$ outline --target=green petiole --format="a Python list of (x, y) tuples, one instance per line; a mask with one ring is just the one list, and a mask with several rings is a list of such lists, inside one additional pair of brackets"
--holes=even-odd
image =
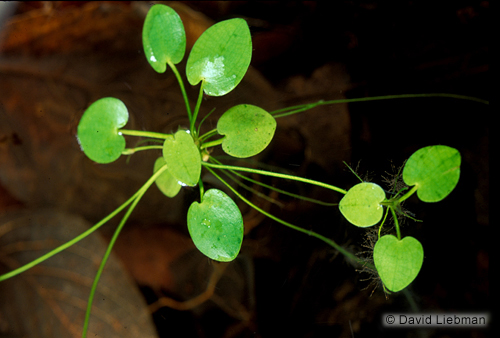
[(197, 135), (197, 129), (195, 129), (195, 124), (197, 117), (201, 104), (203, 97), (203, 92), (205, 81), (206, 80), (202, 80), (201, 82), (199, 94), (195, 108), (192, 118), (190, 121), (190, 128), (191, 132), (195, 135), (193, 135), (196, 139)]
[(158, 171), (154, 173), (148, 181), (140, 188), (134, 196), (133, 201), (114, 233), (107, 248), (97, 272), (93, 283), (90, 291), (84, 323), (82, 333), (82, 338), (86, 338), (87, 334), (93, 300), (97, 287), (97, 285), (104, 269), (106, 263), (111, 253), (113, 247), (119, 235), (125, 224), (132, 212), (147, 190), (160, 175), (167, 169), (167, 165), (163, 165)]
[[(319, 200), (288, 192), (263, 183), (252, 179), (238, 173), (233, 170), (227, 170), (240, 178), (255, 184), (259, 185), (263, 187), (277, 192), (281, 194), (313, 203), (326, 206), (334, 206), (339, 204), (334, 203), (324, 202)], [(229, 177), (235, 181), (240, 184), (246, 189), (251, 189), (252, 192), (261, 197), (265, 199), (270, 198), (266, 195), (264, 195), (254, 189), (251, 188), (238, 181), (234, 178), (228, 173), (224, 170), (223, 172)], [(211, 157), (210, 159), (217, 162), (217, 164), (222, 164), (219, 162), (215, 158)], [(274, 200), (270, 202), (276, 203)]]
[(218, 134), (216, 129), (212, 129), (211, 131), (207, 132), (204, 134), (198, 137), (198, 139), (201, 143), (204, 140), (214, 136)]
[(284, 117), (305, 111), (319, 106), (335, 104), (373, 101), (382, 100), (400, 99), (409, 98), (425, 98), (438, 97), (458, 99), (467, 100), (488, 105), (489, 101), (473, 97), (455, 94), (441, 93), (431, 93), (429, 94), (409, 94), (391, 95), (368, 97), (363, 98), (345, 99), (331, 100), (327, 101), (321, 100), (317, 102), (280, 109), (272, 112), (271, 113), (275, 118)]
[(163, 146), (156, 145), (152, 145), (150, 146), (146, 146), (131, 148), (126, 148), (122, 153), (122, 155), (131, 155), (139, 151), (149, 150), (154, 149), (159, 149), (159, 150), (163, 149)]
[(338, 192), (345, 194), (348, 192), (344, 190), (335, 186), (324, 183), (317, 181), (290, 175), (272, 172), (249, 168), (226, 165), (212, 164), (213, 163), (202, 162), (202, 165), (206, 167), (222, 169), (226, 169), (253, 173), (268, 176), (275, 177), (297, 181), (314, 185), (318, 186)]
[(405, 195), (401, 196), (398, 200), (399, 203), (403, 202), (405, 200), (415, 193), (415, 190), (416, 192), (418, 188), (416, 184), (415, 186), (408, 191)]
[(225, 137), (222, 137), (222, 138), (208, 142), (204, 143), (202, 143), (201, 147), (200, 145), (200, 149), (203, 149), (216, 146), (221, 144), (223, 141)]
[(189, 121), (192, 121), (192, 115), (188, 97), (185, 89), (183, 81), (175, 65), (170, 61), (166, 62), (170, 67), (175, 75), (180, 87), (183, 98), (184, 99), (187, 112)]
[(171, 134), (166, 134), (162, 133), (145, 131), (131, 130), (123, 129), (119, 129), (118, 132), (120, 134), (132, 136), (146, 137), (153, 138), (161, 139), (165, 139), (172, 136)]

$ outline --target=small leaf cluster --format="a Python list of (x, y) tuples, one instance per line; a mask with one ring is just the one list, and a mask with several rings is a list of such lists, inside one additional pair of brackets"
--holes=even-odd
[[(264, 150), (272, 140), (276, 127), (276, 119), (264, 109), (248, 104), (240, 104), (229, 109), (219, 119), (216, 129), (200, 136), (200, 125), (196, 126), (202, 95), (221, 96), (230, 92), (241, 82), (250, 64), (252, 49), (250, 30), (244, 19), (233, 19), (220, 22), (207, 29), (195, 43), (187, 59), (186, 76), (191, 86), (200, 85), (200, 94), (195, 110), (191, 111), (183, 84), (175, 65), (183, 60), (186, 49), (186, 37), (183, 24), (177, 13), (170, 7), (158, 4), (151, 7), (144, 22), (142, 38), (146, 59), (156, 72), (163, 73), (169, 66), (177, 76), (186, 104), (190, 125), (190, 129), (180, 129), (172, 134), (160, 134), (122, 129), (128, 121), (128, 110), (120, 99), (109, 97), (100, 99), (92, 104), (84, 113), (79, 124), (77, 136), (82, 150), (92, 160), (99, 163), (111, 163), (123, 154), (130, 154), (141, 149), (126, 149), (125, 134), (163, 139), (162, 156), (156, 160), (154, 167), (155, 174), (162, 166), (167, 167), (156, 180), (157, 187), (168, 197), (175, 197), (183, 186), (200, 186), (200, 202), (193, 202), (188, 211), (187, 222), (190, 235), (200, 251), (214, 260), (231, 261), (238, 255), (243, 239), (243, 221), (242, 216), (234, 201), (221, 190), (213, 189), (204, 192), (201, 177), (203, 156), (208, 154), (205, 149), (218, 145), (229, 155), (238, 158), (252, 157)], [(219, 134), (219, 139), (212, 139)]]
[[(340, 210), (347, 220), (358, 227), (370, 227), (380, 222), (384, 215), (384, 206), (386, 215), (390, 212), (393, 217), (397, 233), (397, 237), (393, 235), (387, 235), (380, 237), (380, 231), (385, 221), (385, 217), (379, 230), (379, 237), (373, 249), (373, 260), (377, 271), (386, 289), (395, 292), (400, 291), (408, 286), (417, 276), (423, 263), (424, 254), (422, 245), (418, 240), (410, 236), (401, 238), (397, 213), (408, 216), (401, 211), (400, 204), (415, 192), (420, 200), (426, 202), (438, 202), (445, 198), (455, 187), (459, 181), (461, 158), (460, 153), (455, 149), (447, 146), (437, 145), (422, 148), (417, 151), (408, 159), (403, 168), (402, 178), (407, 187), (395, 193), (394, 197), (387, 199), (385, 191), (375, 183), (365, 182), (360, 183), (351, 188), (339, 203)], [(406, 194), (402, 193), (412, 187)]]

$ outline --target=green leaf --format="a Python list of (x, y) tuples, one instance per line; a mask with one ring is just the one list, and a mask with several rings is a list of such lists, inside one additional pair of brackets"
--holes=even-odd
[(420, 199), (425, 202), (437, 202), (443, 199), (454, 189), (458, 182), (460, 174), (461, 155), (456, 149), (447, 146), (439, 145), (421, 148), (417, 151), (408, 159), (403, 170), (403, 179), (406, 184), (410, 186), (417, 185), (417, 194)]
[(383, 215), (383, 208), (380, 203), (385, 200), (385, 193), (381, 187), (373, 183), (363, 182), (352, 187), (342, 199), (339, 204), (340, 211), (349, 222), (359, 227), (369, 227), (379, 222)]
[(224, 262), (231, 261), (236, 258), (240, 250), (243, 238), (244, 229), (243, 220), (241, 213), (234, 201), (227, 195), (223, 192), (217, 189), (211, 189), (205, 192), (201, 203), (193, 202), (189, 208), (187, 222), (190, 235), (197, 248), (204, 254), (210, 258), (215, 260)]
[(217, 126), (218, 133), (226, 136), (223, 140), (222, 147), (225, 152), (230, 155), (235, 157), (242, 158), (254, 156), (266, 148), (273, 138), (276, 127), (276, 121), (272, 115), (257, 106), (243, 104), (232, 107), (223, 114), (219, 120)]
[[(176, 196), (180, 190), (182, 186), (178, 182), (178, 180), (174, 178), (168, 169), (162, 173), (155, 181), (157, 186), (162, 193), (168, 197), (172, 198)], [(166, 164), (166, 163), (163, 157), (159, 157), (155, 162), (154, 167), (154, 173), (156, 173), (162, 166)]]
[(201, 173), (201, 157), (200, 152), (189, 132), (185, 130), (178, 130), (173, 137), (170, 137), (165, 140), (163, 148), (163, 156), (168, 166), (168, 169), (173, 177), (179, 182), (184, 185), (190, 186), (194, 186), (198, 183)]
[(386, 288), (393, 292), (397, 292), (408, 286), (417, 276), (421, 268), (423, 261), (423, 248), (420, 242), (414, 238), (409, 236), (405, 237), (401, 240), (392, 235), (387, 235), (380, 238), (375, 245), (373, 253), (374, 264), (380, 277)]
[(186, 46), (186, 38), (183, 24), (179, 16), (172, 8), (160, 4), (156, 4), (151, 7), (146, 17), (143, 28), (142, 37), (144, 51), (147, 59), (152, 68), (159, 73), (165, 73), (167, 61), (177, 65), (183, 58)]
[(220, 22), (207, 29), (199, 38), (194, 45), (191, 51), (187, 62), (186, 69), (187, 79), (191, 85), (197, 85), (200, 81), (204, 80), (204, 91), (207, 95), (216, 96), (221, 96), (226, 94), (235, 88), (243, 78), (249, 66), (252, 52), (252, 42), (249, 28), (245, 20), (237, 18)]
[(123, 127), (128, 121), (128, 112), (126, 107), (123, 102), (118, 99), (110, 97), (106, 97), (98, 100), (91, 104), (84, 113), (78, 125), (77, 136), (80, 145), (85, 154), (92, 160), (99, 163), (109, 163), (118, 159), (125, 148), (126, 143), (124, 138), (119, 132), (119, 128)]

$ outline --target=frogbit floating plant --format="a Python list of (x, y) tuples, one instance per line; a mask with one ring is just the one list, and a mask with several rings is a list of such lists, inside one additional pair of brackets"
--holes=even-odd
[[(272, 141), (276, 128), (276, 119), (308, 110), (317, 106), (349, 102), (437, 96), (486, 102), (479, 99), (450, 94), (426, 94), (392, 95), (368, 98), (322, 101), (268, 112), (259, 107), (248, 104), (241, 104), (228, 109), (220, 118), (215, 129), (202, 134), (198, 117), (203, 95), (222, 96), (233, 90), (241, 81), (250, 65), (252, 44), (249, 27), (244, 19), (233, 19), (217, 23), (205, 31), (195, 43), (187, 59), (186, 76), (191, 86), (199, 85), (199, 94), (194, 110), (190, 107), (183, 81), (175, 65), (183, 60), (186, 48), (186, 38), (183, 24), (177, 13), (168, 6), (158, 4), (151, 7), (145, 20), (142, 37), (146, 59), (156, 72), (163, 73), (169, 68), (177, 78), (185, 104), (190, 125), (171, 134), (125, 129), (128, 119), (128, 112), (124, 103), (117, 98), (107, 97), (92, 103), (84, 113), (78, 126), (77, 137), (82, 150), (93, 161), (103, 164), (113, 162), (121, 156), (152, 149), (161, 150), (162, 155), (152, 165), (153, 175), (134, 195), (109, 215), (86, 232), (39, 258), (17, 269), (0, 276), (0, 281), (13, 277), (60, 252), (89, 235), (123, 210), (128, 207), (108, 246), (91, 289), (82, 336), (86, 337), (94, 294), (101, 274), (118, 235), (135, 207), (150, 186), (155, 183), (161, 192), (169, 198), (174, 198), (183, 186), (199, 187), (200, 201), (193, 201), (187, 213), (187, 227), (195, 246), (206, 256), (216, 261), (227, 262), (236, 259), (242, 245), (244, 228), (242, 215), (234, 200), (219, 188), (205, 191), (201, 177), (202, 169), (208, 171), (246, 204), (279, 223), (322, 240), (353, 261), (376, 270), (386, 291), (397, 292), (406, 288), (417, 276), (423, 263), (424, 253), (421, 243), (411, 236), (402, 237), (397, 216), (411, 217), (402, 210), (401, 204), (414, 193), (424, 202), (437, 202), (445, 198), (457, 185), (460, 175), (461, 156), (456, 149), (441, 145), (428, 146), (415, 152), (404, 165), (402, 175), (406, 188), (391, 192), (392, 197), (388, 198), (385, 191), (377, 184), (363, 181), (348, 190), (305, 178), (250, 168), (225, 165), (210, 155), (209, 148), (220, 146), (225, 153), (236, 158), (249, 158), (262, 152)], [(239, 177), (291, 196), (319, 203), (325, 203), (279, 190), (248, 178), (237, 172), (245, 172), (287, 179), (315, 185), (344, 194), (338, 206), (341, 213), (353, 225), (364, 228), (379, 224), (378, 239), (373, 249), (373, 265), (362, 260), (327, 237), (287, 222), (263, 210), (248, 200), (216, 172), (225, 173), (229, 178)], [(150, 145), (126, 149), (126, 136), (143, 137), (161, 141), (164, 145)], [(380, 235), (389, 214), (394, 222), (396, 235)], [(241, 186), (254, 191), (239, 181)]]

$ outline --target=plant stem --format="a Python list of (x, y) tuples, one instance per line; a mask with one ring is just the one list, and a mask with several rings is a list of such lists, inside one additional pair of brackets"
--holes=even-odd
[(380, 239), (380, 236), (382, 228), (388, 215), (389, 209), (390, 209), (392, 208), (387, 208), (387, 211), (386, 209), (385, 215), (381, 224), (379, 227), (378, 234), (378, 239)]
[(354, 261), (359, 264), (368, 266), (370, 268), (375, 269), (375, 267), (370, 264), (363, 261), (353, 254), (346, 250), (340, 246), (334, 241), (311, 230), (307, 230), (294, 225), (283, 220), (269, 213), (258, 207), (244, 197), (235, 189), (218, 175), (210, 168), (206, 168), (218, 179), (231, 190), (234, 194), (251, 207), (273, 220), (295, 230), (317, 238), (321, 240), (336, 249), (346, 257)]
[(217, 135), (217, 129), (213, 129), (211, 130), (200, 136), (199, 136), (198, 140), (200, 141), (204, 141), (203, 140), (211, 137), (215, 135)]
[(146, 146), (131, 148), (126, 148), (122, 153), (122, 155), (130, 155), (135, 153), (139, 151), (149, 150), (154, 149), (158, 149), (162, 150), (163, 148), (163, 146), (156, 145), (152, 145), (150, 146)]
[(250, 168), (225, 165), (214, 164), (205, 162), (201, 162), (203, 166), (212, 168), (225, 169), (239, 171), (248, 172), (262, 175), (287, 179), (306, 183), (318, 186), (338, 192), (345, 194), (348, 192), (344, 190), (335, 186), (324, 183), (317, 181), (299, 177), (297, 176), (290, 175), (260, 170)]
[(82, 333), (82, 338), (86, 338), (87, 335), (93, 301), (97, 287), (99, 281), (107, 261), (118, 236), (127, 220), (137, 204), (141, 198), (143, 194), (139, 194), (133, 202), (122, 219), (119, 225), (115, 231), (111, 240), (102, 259), (91, 288), (88, 300), (84, 323)]
[(204, 202), (203, 201), (204, 191), (204, 187), (203, 182), (201, 178), (201, 176), (198, 183), (199, 187), (200, 195), (200, 203)]
[(115, 231), (111, 239), (97, 272), (92, 286), (90, 291), (84, 323), (82, 333), (82, 338), (86, 338), (89, 324), (93, 300), (97, 287), (100, 277), (104, 269), (106, 263), (111, 253), (113, 247), (119, 235), (125, 224), (132, 212), (147, 190), (159, 176), (163, 172), (167, 169), (167, 165), (163, 165), (158, 171), (154, 173), (148, 181), (134, 194), (135, 198)]
[(201, 149), (203, 149), (216, 146), (222, 143), (225, 137), (222, 137), (222, 138), (205, 143), (202, 144), (200, 148)]
[(202, 80), (201, 82), (200, 89), (197, 102), (195, 108), (192, 119), (191, 118), (190, 125), (190, 129), (193, 134), (193, 137), (197, 138), (197, 131), (195, 128), (195, 124), (197, 117), (201, 104), (203, 97), (203, 91), (205, 80)]
[[(269, 196), (251, 187), (237, 179), (234, 175), (235, 175), (243, 179), (247, 179), (246, 177), (236, 172), (227, 170), (219, 169), (222, 172), (242, 188), (261, 198), (266, 200), (271, 203), (278, 205), (279, 207), (283, 207), (282, 203), (275, 200)], [(260, 182), (255, 181), (255, 184), (259, 184), (260, 186)]]
[(395, 226), (396, 228), (397, 236), (398, 240), (401, 240), (401, 235), (400, 231), (399, 224), (397, 217), (397, 215), (393, 207), (389, 207), (391, 211), (394, 221)]
[(411, 189), (404, 195), (399, 198), (398, 201), (400, 203), (407, 199), (408, 198), (418, 189), (417, 185), (416, 185)]
[(345, 164), (348, 168), (360, 181), (361, 182), (363, 183), (363, 181), (359, 175), (344, 161), (343, 160), (344, 166)]
[(189, 120), (192, 121), (192, 115), (188, 97), (186, 92), (185, 89), (183, 81), (175, 65), (169, 61), (167, 63), (171, 68), (176, 77), (180, 87), (185, 103)]
[(118, 132), (124, 135), (135, 136), (146, 137), (162, 139), (165, 139), (172, 136), (171, 134), (167, 134), (154, 132), (145, 131), (131, 130), (123, 129), (119, 129)]
[(207, 118), (215, 111), (215, 108), (213, 108), (200, 122), (198, 126), (197, 133), (197, 135), (199, 135), (201, 130), (202, 125)]
[[(238, 173), (233, 170), (226, 170), (237, 176), (252, 183), (277, 192), (291, 197), (303, 200), (309, 202), (325, 206), (334, 206), (339, 204), (337, 203), (333, 203), (325, 202), (315, 199), (306, 197), (286, 191), (277, 188), (258, 181), (250, 178)], [(244, 188), (265, 199), (268, 199), (269, 197), (242, 183), (238, 181), (228, 173), (224, 170), (222, 171), (230, 178), (239, 184)], [(220, 162), (215, 159), (216, 158), (211, 157), (210, 159), (218, 164), (222, 164)], [(271, 202), (276, 203), (275, 200)]]
[(489, 101), (473, 97), (455, 94), (441, 93), (430, 93), (426, 94), (407, 94), (391, 95), (368, 97), (362, 98), (346, 99), (342, 99), (326, 101), (321, 100), (315, 103), (306, 104), (280, 109), (270, 113), (276, 118), (282, 117), (298, 113), (314, 108), (318, 106), (335, 104), (346, 103), (364, 102), (368, 101), (387, 100), (393, 99), (416, 98), (425, 98), (438, 97), (458, 99), (467, 100), (476, 102), (488, 105)]

